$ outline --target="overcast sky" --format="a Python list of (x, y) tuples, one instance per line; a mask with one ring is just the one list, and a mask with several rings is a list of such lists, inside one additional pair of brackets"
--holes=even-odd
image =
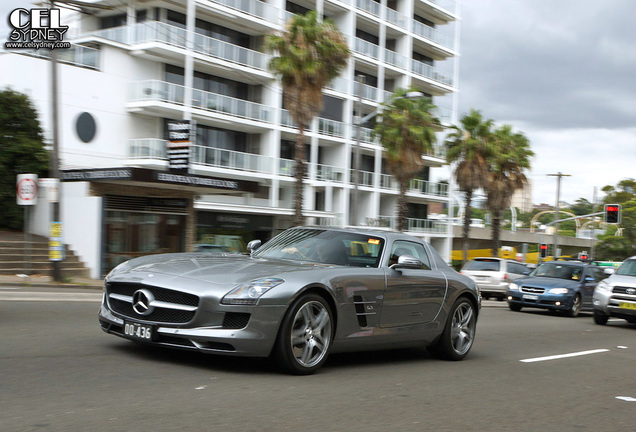
[[(600, 189), (607, 184), (614, 185), (622, 179), (636, 177), (636, 27), (633, 22), (636, 15), (636, 1), (628, 0), (461, 0), (461, 26), (459, 98), (460, 116), (475, 107), (498, 124), (511, 124), (516, 130), (526, 134), (536, 155), (529, 176), (533, 184), (533, 202), (554, 204), (556, 197), (556, 179), (547, 175), (561, 172), (572, 176), (563, 178), (560, 198), (570, 202), (582, 197), (592, 201), (594, 188)], [(31, 0), (0, 0), (0, 36), (8, 32), (7, 16), (16, 7), (31, 7)], [(439, 176), (448, 178), (449, 172)]]
[(599, 190), (606, 185), (614, 185), (624, 178), (636, 178), (636, 27), (633, 22), (636, 15), (636, 3), (632, 0), (607, 0), (603, 2), (588, 0), (462, 0), (461, 5), (461, 49), (459, 92), (460, 116), (475, 107), (498, 124), (506, 123), (526, 134), (536, 155), (529, 176), (533, 183), (533, 202), (554, 204), (556, 199), (556, 178), (546, 176), (559, 172), (572, 175), (562, 180), (561, 199), (571, 202), (581, 197), (592, 201), (595, 186), (601, 198), (604, 194)]

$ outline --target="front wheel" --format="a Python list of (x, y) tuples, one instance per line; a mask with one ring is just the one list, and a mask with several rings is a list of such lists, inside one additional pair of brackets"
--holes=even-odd
[(594, 322), (599, 325), (606, 325), (608, 321), (609, 318), (610, 317), (599, 311), (595, 310), (594, 309), (593, 314)]
[(574, 318), (579, 316), (581, 308), (581, 297), (579, 294), (575, 294), (572, 304), (569, 310), (566, 312), (569, 317), (573, 317)]
[(280, 328), (273, 354), (274, 359), (284, 371), (298, 375), (305, 375), (313, 373), (320, 368), (327, 358), (333, 337), (333, 321), (331, 309), (323, 297), (312, 294), (302, 296), (296, 300), (287, 312)]
[(444, 359), (457, 361), (466, 357), (473, 344), (476, 332), (476, 325), (477, 315), (475, 307), (469, 299), (463, 297), (456, 300), (451, 309), (443, 332), (439, 340), (436, 345), (432, 347), (433, 353), (439, 357)]

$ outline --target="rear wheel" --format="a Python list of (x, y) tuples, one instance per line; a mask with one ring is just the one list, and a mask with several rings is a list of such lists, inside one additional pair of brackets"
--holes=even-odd
[(569, 317), (574, 317), (572, 318), (578, 317), (579, 314), (581, 309), (581, 298), (580, 294), (575, 294), (572, 304), (569, 310), (566, 312)]
[(284, 371), (298, 375), (305, 375), (313, 373), (323, 365), (327, 358), (333, 337), (333, 322), (332, 313), (329, 306), (322, 296), (312, 294), (302, 296), (294, 302), (284, 317), (273, 353), (274, 358), (278, 364)]
[(469, 299), (463, 297), (456, 300), (452, 307), (443, 332), (437, 344), (430, 349), (437, 356), (444, 359), (457, 361), (466, 357), (472, 346), (475, 338), (477, 315), (475, 307)]
[(595, 310), (594, 309), (593, 314), (594, 322), (599, 325), (604, 325), (608, 322), (609, 316), (606, 315), (599, 311)]

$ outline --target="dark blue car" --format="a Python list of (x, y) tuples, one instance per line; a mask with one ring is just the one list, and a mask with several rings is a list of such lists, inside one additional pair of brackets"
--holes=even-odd
[(539, 308), (565, 312), (568, 316), (575, 317), (583, 310), (592, 311), (593, 307), (592, 299), (594, 290), (599, 281), (608, 276), (600, 267), (582, 262), (568, 261), (545, 262), (535, 269), (529, 276), (518, 279), (509, 285), (506, 295), (510, 310), (519, 311), (524, 307)]

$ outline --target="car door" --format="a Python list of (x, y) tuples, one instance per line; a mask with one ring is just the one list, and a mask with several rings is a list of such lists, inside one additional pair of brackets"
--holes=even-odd
[(592, 267), (588, 267), (584, 270), (581, 283), (581, 287), (582, 305), (583, 308), (592, 308), (593, 297), (593, 293), (596, 286), (601, 279), (599, 273), (595, 272), (596, 268)]
[(398, 257), (405, 254), (414, 256), (422, 262), (422, 268), (417, 269), (409, 268), (394, 269), (386, 267), (386, 289), (383, 298), (380, 322), (381, 327), (393, 327), (420, 324), (432, 321), (437, 315), (442, 305), (446, 292), (447, 283), (446, 278), (441, 271), (431, 269), (431, 262), (423, 244), (401, 240), (393, 243), (389, 262), (389, 266), (397, 262)]

